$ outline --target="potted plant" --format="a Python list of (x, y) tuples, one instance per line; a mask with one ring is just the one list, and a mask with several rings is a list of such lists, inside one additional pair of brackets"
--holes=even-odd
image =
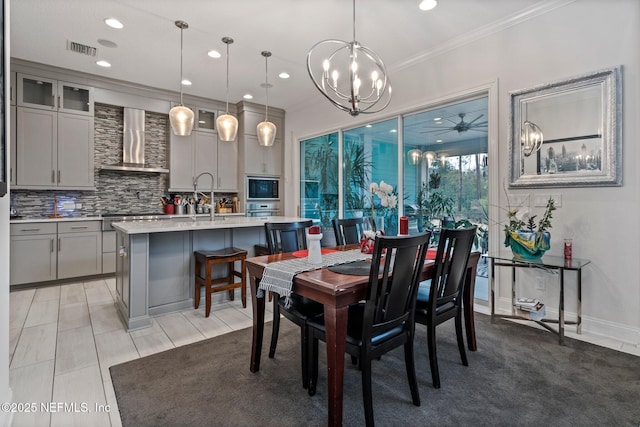
[(539, 259), (550, 247), (550, 234), (548, 230), (551, 226), (552, 212), (556, 209), (554, 200), (551, 196), (547, 202), (545, 211), (540, 221), (536, 224), (536, 219), (537, 215), (530, 216), (527, 208), (521, 208), (509, 209), (507, 213), (509, 221), (505, 226), (504, 230), (505, 234), (505, 247), (511, 247), (514, 257), (518, 259)]

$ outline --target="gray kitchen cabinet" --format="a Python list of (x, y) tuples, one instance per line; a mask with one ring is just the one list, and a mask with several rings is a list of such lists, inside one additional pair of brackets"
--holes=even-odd
[(236, 141), (230, 142), (218, 141), (217, 148), (217, 178), (216, 188), (221, 191), (236, 192), (238, 191), (238, 142)]
[[(238, 160), (237, 142), (219, 142), (215, 132), (194, 130), (190, 136), (178, 136), (171, 133), (170, 144), (170, 191), (193, 191), (193, 179), (203, 172), (210, 172), (215, 178), (214, 191), (237, 192), (237, 164)], [(211, 177), (202, 175), (198, 182), (198, 191), (208, 192), (211, 187)]]
[(10, 224), (10, 284), (14, 285), (55, 280), (57, 276), (57, 259), (56, 248), (57, 228), (55, 223), (27, 223), (23, 224)]
[(16, 105), (17, 91), (17, 87), (16, 72), (10, 72), (10, 89), (9, 93), (10, 97), (10, 105), (14, 106)]
[(169, 162), (170, 176), (170, 191), (193, 191), (194, 165), (195, 132), (188, 136), (179, 136), (171, 132), (170, 139), (170, 158)]
[(16, 135), (17, 137), (16, 126), (16, 114), (17, 112), (15, 104), (10, 107), (9, 117), (10, 137), (10, 145), (9, 152), (10, 161), (9, 180), (11, 186), (15, 186), (16, 182), (16, 174), (17, 170), (16, 166), (17, 152), (17, 143)]
[(60, 81), (48, 78), (19, 73), (17, 75), (17, 104), (18, 106), (84, 115), (94, 116), (94, 89), (91, 87), (68, 82)]
[(117, 252), (116, 263), (116, 287), (117, 299), (129, 312), (130, 290), (130, 274), (129, 253), (131, 248), (128, 236), (124, 233), (116, 232), (116, 248)]
[(101, 221), (76, 221), (72, 222), (62, 222), (58, 224), (58, 236), (57, 259), (58, 271), (57, 278), (61, 279), (94, 275), (102, 273), (102, 244)]
[(102, 274), (110, 273), (114, 273), (116, 270), (116, 231), (102, 231)]
[(240, 157), (244, 159), (244, 163), (243, 167), (245, 175), (265, 175), (278, 176), (282, 175), (283, 153), (284, 127), (282, 118), (274, 115), (269, 115), (268, 120), (275, 124), (277, 129), (274, 145), (270, 147), (263, 147), (258, 143), (256, 126), (265, 119), (264, 110), (260, 111), (256, 105), (251, 104), (247, 104), (241, 114), (241, 128), (243, 135), (240, 144)]
[(94, 117), (23, 107), (18, 107), (16, 126), (16, 187), (23, 189), (94, 189)]
[(101, 221), (72, 221), (15, 223), (10, 225), (10, 285), (44, 282), (59, 279), (96, 275), (102, 273), (102, 250)]
[[(218, 141), (216, 133), (198, 131), (193, 132), (194, 138), (194, 158), (193, 177), (197, 177), (200, 173), (207, 172), (211, 173), (216, 178), (214, 181), (214, 189), (218, 187)], [(200, 178), (198, 182), (198, 190), (208, 193), (212, 185), (211, 178), (207, 175)]]
[(269, 147), (260, 146), (257, 137), (249, 135), (245, 135), (244, 140), (245, 145), (244, 156), (244, 160), (245, 174), (250, 175), (267, 175), (280, 176), (282, 173), (282, 140), (276, 139), (273, 146)]

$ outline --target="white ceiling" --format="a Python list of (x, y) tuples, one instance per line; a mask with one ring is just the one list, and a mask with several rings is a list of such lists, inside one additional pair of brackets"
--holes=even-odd
[[(225, 46), (220, 40), (226, 35), (236, 40), (230, 47), (230, 78), (229, 101), (236, 104), (246, 92), (254, 95), (253, 102), (265, 103), (265, 90), (259, 86), (264, 80), (264, 59), (259, 52), (269, 49), (274, 55), (269, 59), (270, 105), (291, 110), (311, 102), (327, 102), (315, 89), (306, 71), (306, 55), (309, 48), (318, 41), (331, 38), (352, 41), (352, 3), (347, 0), (31, 0), (10, 0), (11, 56), (23, 59), (177, 92), (179, 88), (180, 30), (173, 24), (177, 19), (187, 21), (190, 29), (184, 31), (184, 76), (194, 83), (184, 89), (185, 93), (220, 100), (225, 100)], [(394, 72), (418, 59), (469, 38), (488, 33), (506, 23), (534, 13), (558, 0), (440, 0), (437, 8), (426, 13), (418, 9), (419, 0), (361, 0), (356, 3), (356, 37), (359, 42), (377, 52), (385, 61), (393, 84)], [(67, 51), (68, 40), (96, 47), (98, 52), (95, 58)], [(124, 29), (116, 30), (104, 25), (104, 18), (115, 17), (124, 24)], [(212, 59), (206, 55), (212, 48), (224, 53), (221, 59)], [(95, 63), (100, 58), (113, 64), (111, 68), (99, 68)], [(99, 38), (118, 44), (116, 48), (102, 47)], [(292, 77), (284, 81), (276, 76), (284, 70)]]

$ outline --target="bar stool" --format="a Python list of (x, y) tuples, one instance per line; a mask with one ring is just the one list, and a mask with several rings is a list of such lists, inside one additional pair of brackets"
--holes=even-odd
[[(229, 291), (230, 300), (234, 300), (234, 293), (235, 289), (240, 288), (243, 308), (246, 308), (246, 273), (245, 262), (248, 251), (233, 247), (212, 251), (208, 251), (202, 250), (194, 252), (195, 258), (195, 296), (194, 301), (195, 309), (199, 308), (201, 287), (204, 286), (206, 293), (206, 306), (205, 316), (209, 318), (211, 307), (211, 294), (215, 292)], [(228, 264), (228, 275), (222, 278), (212, 279), (211, 270), (213, 265), (222, 264)], [(235, 267), (235, 261), (241, 261), (241, 270), (236, 272)], [(204, 264), (205, 276), (201, 276), (202, 267)], [(235, 283), (235, 277), (241, 278), (241, 281)]]

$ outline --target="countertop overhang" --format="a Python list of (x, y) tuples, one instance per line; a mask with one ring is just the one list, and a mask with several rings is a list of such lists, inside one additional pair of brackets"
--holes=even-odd
[(193, 231), (219, 229), (258, 227), (262, 226), (266, 222), (293, 222), (309, 220), (305, 218), (281, 216), (272, 216), (268, 217), (224, 217), (211, 221), (207, 219), (197, 218), (196, 220), (190, 219), (182, 221), (173, 220), (169, 221), (162, 220), (154, 221), (126, 222), (116, 222), (112, 224), (115, 229), (130, 235), (183, 231)]

